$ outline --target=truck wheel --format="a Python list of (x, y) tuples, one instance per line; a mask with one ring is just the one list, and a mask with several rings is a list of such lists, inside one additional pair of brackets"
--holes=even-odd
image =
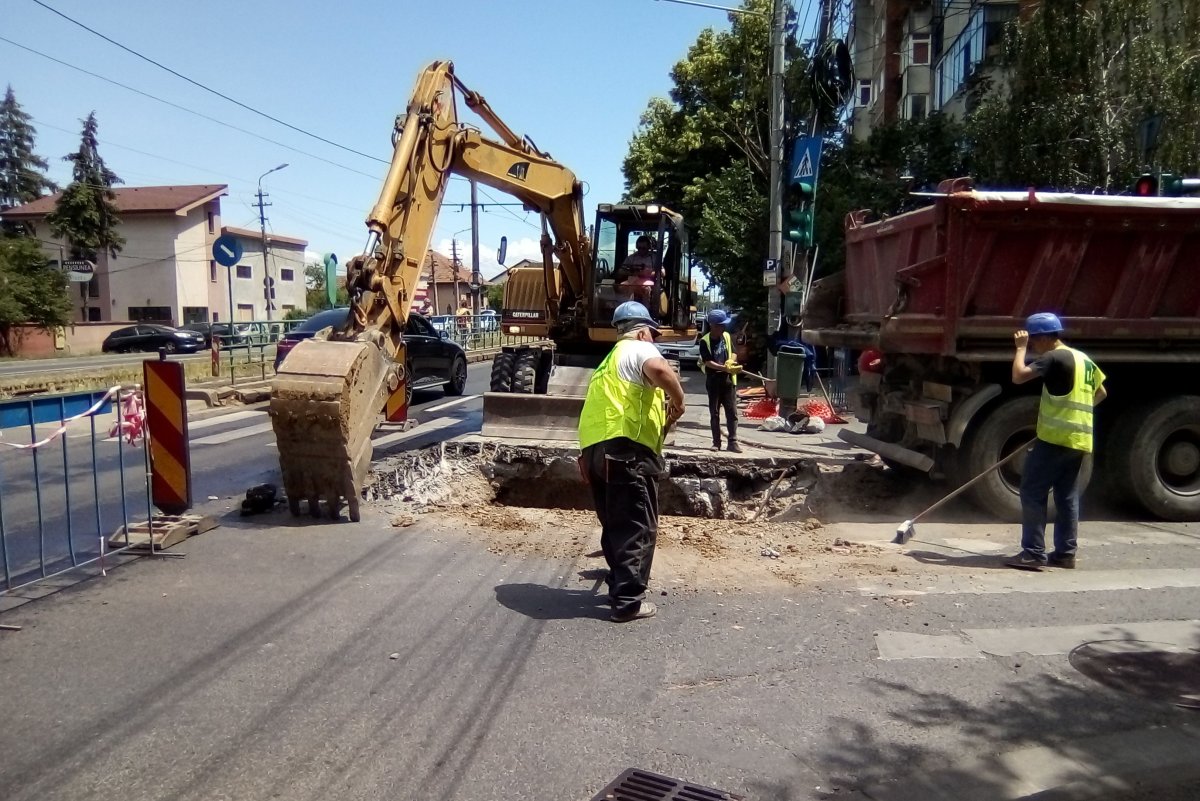
[(1200, 520), (1200, 395), (1168, 398), (1125, 412), (1121, 419), (1131, 421), (1127, 430), (1137, 431), (1131, 436), (1121, 437), (1121, 425), (1111, 440), (1110, 473), (1113, 482), (1126, 488), (1130, 496), (1156, 517), (1178, 521)]
[(503, 352), (496, 355), (492, 364), (490, 383), (490, 392), (513, 392), (513, 376), (515, 353), (511, 352)]
[(514, 361), (512, 391), (521, 394), (534, 394), (536, 390), (538, 370), (541, 359), (541, 350), (526, 349), (518, 352)]
[[(956, 482), (960, 485), (977, 476), (1027, 442), (1035, 437), (1039, 398), (1031, 396), (1010, 399), (996, 406), (981, 420), (965, 442), (955, 461)], [(1007, 522), (1021, 522), (1020, 483), (1024, 457), (1020, 456), (1013, 461), (979, 481), (966, 492), (967, 497), (979, 508)], [(1080, 492), (1088, 486), (1092, 472), (1092, 459), (1088, 457), (1084, 461), (1079, 478)], [(1050, 517), (1054, 514), (1052, 497)]]

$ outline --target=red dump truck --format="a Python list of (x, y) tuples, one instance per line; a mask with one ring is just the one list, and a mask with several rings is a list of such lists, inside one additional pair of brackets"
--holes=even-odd
[[(1016, 387), (1011, 381), (1012, 335), (1030, 313), (1053, 310), (1065, 318), (1065, 340), (1088, 353), (1106, 373), (1109, 397), (1097, 410), (1096, 459), (1085, 466), (1085, 480), (1095, 473), (1106, 481), (1106, 488), (1163, 520), (1200, 520), (1200, 199), (973, 191), (968, 180), (944, 182), (930, 207), (867, 224), (863, 211), (847, 216), (845, 271), (815, 284), (805, 314), (804, 339), (813, 344), (883, 352), (879, 371), (864, 371), (850, 399), (858, 416), (868, 422), (867, 435), (845, 432), (842, 438), (881, 455), (891, 465), (921, 471), (959, 486), (1033, 437), (1041, 382)], [(1004, 519), (1019, 520), (1020, 457), (969, 491), (974, 503)]]

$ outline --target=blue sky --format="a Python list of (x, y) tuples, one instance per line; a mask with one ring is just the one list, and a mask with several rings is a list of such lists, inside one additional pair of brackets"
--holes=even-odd
[[(324, 3), (313, 0), (212, 0), (206, 3), (165, 3), (160, 0), (45, 0), (46, 4), (189, 77), (274, 116), (353, 149), (388, 160), (393, 119), (405, 109), (415, 75), (432, 59), (451, 59), (461, 80), (484, 96), (513, 130), (527, 135), (586, 182), (588, 218), (597, 203), (618, 200), (623, 190), (621, 163), (647, 100), (670, 89), (669, 72), (704, 27), (727, 28), (725, 13), (656, 0), (477, 0)], [(9, 83), (38, 130), (37, 151), (51, 162), (51, 178), (66, 183), (70, 166), (60, 158), (78, 147), (79, 121), (94, 109), (100, 122), (101, 154), (128, 186), (225, 182), (230, 187), (222, 206), (225, 225), (258, 227), (253, 200), (258, 175), (285, 161), (290, 166), (264, 179), (273, 206), (267, 211), (272, 232), (308, 239), (311, 252), (335, 251), (343, 261), (365, 243), (364, 215), (376, 198), (386, 165), (308, 138), (209, 94), (125, 52), (29, 0), (5, 0), (1, 36), (139, 90), (311, 154), (306, 155), (233, 130), (0, 42), (0, 84)], [(509, 238), (509, 263), (535, 253), (539, 219), (516, 208), (488, 208), (479, 217), (485, 276), (497, 270), (491, 257), (502, 235)], [(447, 253), (452, 235), (469, 248), (470, 210), (451, 205), (469, 201), (468, 183), (457, 179), (450, 186), (433, 245)], [(506, 195), (483, 188), (497, 202), (513, 202)]]

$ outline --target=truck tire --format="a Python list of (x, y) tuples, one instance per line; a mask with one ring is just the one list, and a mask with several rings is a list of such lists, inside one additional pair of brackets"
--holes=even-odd
[(513, 369), (512, 392), (522, 394), (534, 394), (536, 390), (539, 366), (541, 359), (541, 350), (525, 349), (516, 353)]
[(492, 365), (490, 381), (490, 392), (512, 392), (514, 361), (516, 354), (512, 352), (501, 352), (495, 356)]
[(1158, 518), (1176, 521), (1200, 521), (1200, 395), (1168, 397), (1124, 412), (1105, 455), (1110, 459), (1109, 475), (1112, 483), (1124, 487), (1130, 497)]
[[(979, 475), (1035, 436), (1039, 398), (1035, 396), (1008, 399), (991, 408), (970, 432), (955, 461), (956, 482), (960, 485)], [(1020, 480), (1023, 457), (1017, 457), (1014, 461), (991, 473), (964, 493), (979, 508), (1007, 522), (1021, 522)], [(1089, 455), (1084, 461), (1079, 478), (1080, 493), (1084, 491), (1091, 479), (1093, 462)], [(1054, 518), (1053, 498), (1051, 498), (1049, 515)]]

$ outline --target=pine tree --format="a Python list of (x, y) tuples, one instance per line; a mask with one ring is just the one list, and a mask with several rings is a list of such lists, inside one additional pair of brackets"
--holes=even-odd
[(0, 106), (0, 210), (32, 202), (47, 192), (55, 191), (57, 187), (44, 176), (49, 164), (34, 152), (36, 130), (30, 123), (30, 116), (22, 110), (10, 85)]
[(73, 179), (63, 192), (54, 210), (45, 218), (53, 234), (69, 242), (72, 258), (94, 260), (100, 252), (106, 251), (115, 256), (126, 240), (116, 231), (120, 220), (114, 203), (115, 195), (111, 187), (123, 181), (108, 168), (98, 151), (96, 115), (93, 111), (84, 122), (79, 150), (63, 158), (73, 163)]

